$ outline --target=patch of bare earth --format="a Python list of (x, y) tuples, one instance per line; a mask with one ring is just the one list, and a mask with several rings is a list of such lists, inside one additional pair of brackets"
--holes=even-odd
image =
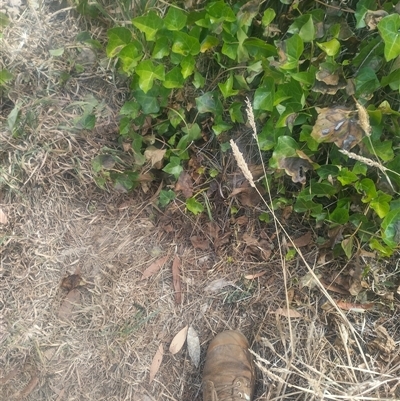
[[(74, 40), (84, 22), (71, 11), (29, 3), (11, 16), (11, 24), (3, 33), (0, 64), (14, 74), (15, 79), (1, 99), (0, 164), (0, 400), (137, 400), (201, 400), (201, 372), (207, 345), (215, 334), (225, 329), (240, 329), (249, 337), (258, 367), (256, 400), (400, 400), (399, 299), (394, 292), (382, 293), (368, 310), (360, 310), (366, 302), (349, 297), (349, 289), (359, 277), (353, 271), (368, 265), (376, 272), (375, 282), (357, 281), (372, 290), (383, 271), (392, 271), (392, 281), (398, 280), (397, 267), (362, 259), (344, 266), (320, 255), (310, 236), (316, 237), (296, 221), (291, 227), (285, 223), (285, 211), (278, 216), (293, 236), (305, 256), (284, 263), (279, 252), (289, 242), (280, 230), (276, 236), (274, 223), (265, 224), (257, 220), (261, 205), (251, 207), (251, 196), (240, 195), (249, 206), (241, 209), (239, 217), (229, 219), (229, 204), (223, 201), (213, 223), (204, 217), (190, 219), (178, 200), (165, 214), (155, 209), (141, 190), (128, 195), (102, 191), (94, 185), (90, 163), (104, 146), (117, 147), (117, 116), (124, 89), (118, 89), (109, 78), (114, 76), (103, 53), (95, 53)], [(200, 363), (196, 366), (186, 344), (171, 353), (169, 347), (176, 334), (187, 326), (199, 337)], [(95, 130), (84, 131), (81, 118), (88, 109), (97, 116)], [(354, 282), (349, 286), (341, 282), (343, 294), (332, 289), (344, 272)], [(17, 107), (19, 112), (13, 136), (8, 129), (10, 112)], [(97, 27), (87, 27), (95, 39), (104, 40), (105, 32)], [(321, 276), (318, 272), (332, 272), (322, 287), (314, 282)], [(345, 310), (334, 306), (341, 298), (353, 303)], [(52, 56), (49, 50), (64, 48), (63, 56)], [(77, 63), (85, 67), (79, 74), (74, 67)], [(319, 275), (311, 276), (306, 264)], [(63, 71), (71, 76), (63, 83)]]

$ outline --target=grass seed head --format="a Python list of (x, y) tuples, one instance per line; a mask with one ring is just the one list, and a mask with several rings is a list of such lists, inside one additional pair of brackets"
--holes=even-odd
[(255, 185), (253, 177), (243, 156), (235, 142), (231, 139), (230, 142), (232, 148), (233, 154), (238, 164), (238, 165), (242, 172), (245, 177), (253, 188)]

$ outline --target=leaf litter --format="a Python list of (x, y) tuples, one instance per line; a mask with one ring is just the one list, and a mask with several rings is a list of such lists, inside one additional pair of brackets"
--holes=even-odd
[(200, 360), (200, 341), (197, 333), (195, 329), (190, 325), (187, 334), (187, 343), (189, 355), (193, 364), (194, 364), (196, 368), (199, 366)]
[(0, 224), (2, 224), (6, 225), (8, 221), (8, 219), (6, 214), (0, 207)]
[(180, 351), (184, 344), (186, 340), (189, 326), (187, 325), (177, 333), (174, 337), (170, 345), (169, 350), (172, 355), (174, 355)]
[(160, 270), (165, 264), (168, 260), (169, 259), (169, 255), (167, 255), (157, 260), (145, 269), (142, 275), (141, 280), (144, 280), (152, 276), (160, 271)]
[(154, 380), (155, 376), (159, 370), (159, 369), (161, 365), (164, 353), (162, 343), (161, 343), (158, 348), (152, 360), (152, 362), (150, 366), (149, 377), (149, 383), (150, 383)]

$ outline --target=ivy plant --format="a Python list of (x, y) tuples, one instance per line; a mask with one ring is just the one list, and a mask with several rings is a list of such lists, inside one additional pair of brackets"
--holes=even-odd
[[(130, 25), (108, 29), (107, 56), (116, 60), (119, 71), (130, 79), (130, 95), (120, 112), (120, 135), (124, 145), (128, 144), (133, 159), (121, 169), (111, 172), (98, 156), (94, 163), (98, 182), (103, 185), (109, 179), (128, 190), (136, 187), (145, 165), (155, 166), (145, 154), (150, 146), (163, 151), (161, 170), (176, 182), (185, 170), (192, 144), (214, 140), (223, 152), (229, 151), (230, 130), (246, 123), (245, 99), (250, 98), (258, 130), (257, 144), (269, 166), (271, 188), (279, 193), (280, 204), (291, 205), (296, 212), (307, 215), (319, 224), (330, 228), (341, 227), (341, 235), (332, 240), (335, 248), (350, 257), (355, 248), (365, 244), (385, 256), (390, 256), (400, 241), (400, 94), (400, 22), (399, 7), (396, 2), (371, 0), (349, 1), (340, 6), (311, 2), (292, 2), (284, 0), (258, 2), (206, 1), (201, 9), (187, 10), (171, 3), (163, 12), (151, 7), (142, 15), (132, 18)], [(195, 193), (186, 200), (187, 209), (196, 214), (201, 213), (206, 209)], [(165, 188), (160, 195), (160, 205), (165, 206), (177, 195)], [(212, 167), (203, 168), (211, 178)]]

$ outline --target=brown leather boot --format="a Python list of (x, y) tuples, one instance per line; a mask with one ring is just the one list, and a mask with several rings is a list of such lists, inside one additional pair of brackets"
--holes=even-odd
[(203, 401), (251, 401), (253, 397), (255, 381), (255, 370), (251, 355), (248, 350), (249, 346), (248, 342), (244, 335), (238, 331), (224, 331), (216, 336), (211, 342), (208, 349), (203, 374)]

